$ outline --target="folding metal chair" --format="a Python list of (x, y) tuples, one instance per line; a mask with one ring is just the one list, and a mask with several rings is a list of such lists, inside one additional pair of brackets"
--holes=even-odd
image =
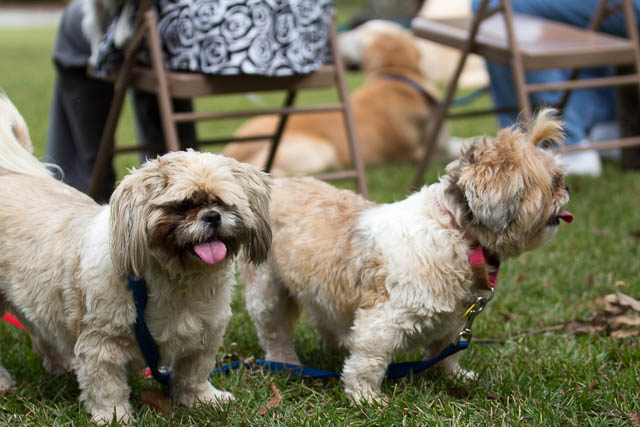
[[(217, 75), (166, 70), (164, 66), (162, 46), (157, 27), (157, 17), (152, 8), (152, 0), (140, 0), (135, 32), (126, 48), (123, 62), (114, 79), (116, 86), (114, 96), (102, 137), (92, 176), (89, 194), (95, 198), (99, 195), (101, 183), (114, 155), (126, 152), (149, 150), (151, 147), (141, 145), (116, 148), (114, 137), (128, 87), (133, 87), (157, 95), (164, 136), (165, 151), (173, 151), (185, 148), (185, 142), (189, 147), (210, 144), (222, 144), (234, 141), (248, 141), (268, 139), (272, 141), (267, 161), (263, 170), (270, 171), (289, 114), (332, 111), (341, 111), (344, 117), (353, 169), (315, 176), (326, 181), (353, 179), (360, 194), (369, 197), (363, 163), (358, 146), (341, 57), (338, 52), (336, 31), (332, 20), (329, 31), (330, 51), (333, 62), (309, 74), (279, 77), (256, 75)], [(275, 134), (240, 138), (232, 136), (198, 141), (179, 141), (177, 123), (247, 117), (264, 114), (276, 114), (280, 116)], [(174, 113), (171, 102), (171, 98), (193, 98), (205, 96), (264, 91), (287, 91), (283, 107), (219, 112)], [(300, 89), (337, 87), (339, 103), (324, 105), (294, 106), (295, 97)], [(146, 39), (151, 65), (147, 67), (137, 64), (138, 56)]]
[[(434, 148), (436, 137), (446, 117), (452, 119), (488, 114), (518, 111), (526, 121), (532, 117), (532, 107), (529, 97), (531, 93), (558, 90), (565, 90), (563, 97), (557, 108), (563, 109), (573, 89), (609, 86), (636, 85), (640, 92), (640, 44), (635, 16), (631, 0), (623, 0), (617, 5), (611, 5), (611, 0), (601, 0), (587, 29), (522, 14), (514, 13), (509, 0), (501, 0), (497, 7), (489, 8), (489, 0), (483, 0), (475, 16), (467, 18), (430, 19), (417, 16), (412, 22), (412, 28), (416, 36), (461, 50), (462, 54), (455, 72), (447, 88), (445, 96), (435, 113), (433, 126), (427, 136), (425, 152), (417, 168), (411, 188), (416, 190), (422, 183), (425, 170)], [(466, 59), (471, 52), (512, 67), (517, 95), (518, 105), (506, 110), (493, 109), (454, 113), (449, 111)], [(555, 69), (573, 69), (570, 79), (566, 81), (540, 84), (527, 84), (525, 78), (525, 70)], [(578, 79), (580, 68), (607, 65), (632, 66), (635, 72), (631, 74), (600, 78)], [(610, 14), (623, 12), (628, 39), (597, 32), (602, 20)], [(567, 147), (566, 152), (589, 149), (602, 150), (640, 145), (640, 137), (633, 136), (616, 140), (604, 141), (584, 147)]]

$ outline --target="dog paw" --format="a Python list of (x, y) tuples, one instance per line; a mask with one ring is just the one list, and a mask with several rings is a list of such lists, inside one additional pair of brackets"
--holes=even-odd
[(345, 390), (345, 392), (352, 404), (359, 405), (365, 404), (367, 405), (374, 406), (379, 405), (384, 407), (388, 407), (388, 398), (381, 393), (370, 390)]
[(0, 393), (6, 393), (12, 391), (15, 387), (15, 382), (7, 370), (0, 366)]
[(123, 406), (117, 406), (111, 409), (103, 409), (92, 412), (92, 416), (91, 421), (96, 423), (100, 425), (110, 425), (114, 419), (121, 424), (132, 424), (135, 420), (131, 414), (131, 409)]
[(176, 400), (183, 405), (189, 407), (203, 405), (207, 405), (220, 406), (228, 402), (235, 400), (234, 396), (230, 393), (219, 390), (215, 388), (210, 384), (206, 382), (206, 386), (196, 392), (181, 392), (176, 396)]
[(66, 373), (71, 372), (72, 368), (70, 361), (66, 359), (59, 359), (43, 356), (43, 365), (45, 369), (49, 374), (58, 376)]
[(464, 382), (471, 382), (475, 381), (479, 377), (477, 373), (471, 370), (467, 370), (462, 368), (459, 368), (451, 374), (452, 377), (456, 379), (462, 380)]

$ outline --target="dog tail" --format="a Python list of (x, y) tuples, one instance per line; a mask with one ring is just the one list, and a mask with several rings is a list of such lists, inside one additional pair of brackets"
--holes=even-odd
[(45, 177), (49, 177), (53, 176), (52, 171), (44, 164), (39, 161), (31, 154), (32, 150), (32, 144), (29, 135), (28, 129), (22, 116), (4, 93), (0, 93), (0, 170), (33, 176)]

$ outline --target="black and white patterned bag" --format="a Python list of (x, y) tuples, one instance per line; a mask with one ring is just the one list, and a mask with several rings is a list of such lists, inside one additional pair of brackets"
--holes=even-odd
[[(154, 5), (158, 18), (158, 27), (164, 50), (165, 66), (171, 70), (230, 75), (251, 74), (278, 76), (309, 73), (319, 68), (329, 60), (329, 27), (333, 11), (333, 0), (155, 0)], [(107, 30), (100, 47), (96, 69), (99, 74), (105, 75), (115, 71), (122, 61), (122, 53), (116, 49), (113, 42), (115, 19)], [(146, 51), (141, 57), (141, 62), (148, 62)]]

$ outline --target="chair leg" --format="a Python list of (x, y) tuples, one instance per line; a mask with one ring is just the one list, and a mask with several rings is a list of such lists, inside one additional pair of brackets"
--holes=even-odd
[(513, 72), (515, 89), (522, 115), (524, 120), (529, 121), (532, 117), (532, 110), (526, 83), (525, 72), (521, 53), (518, 47), (513, 24), (513, 11), (509, 0), (502, 0), (503, 12), (508, 44), (511, 54), (511, 64)]
[[(628, 37), (632, 40), (635, 47), (634, 51), (635, 55), (635, 68), (636, 74), (640, 74), (640, 38), (638, 31), (635, 13), (631, 0), (623, 0), (623, 8), (625, 21), (625, 25)], [(640, 96), (640, 85), (637, 85), (637, 89)]]
[(447, 87), (447, 91), (443, 101), (437, 106), (433, 119), (433, 124), (426, 135), (424, 140), (425, 150), (416, 170), (413, 180), (408, 192), (418, 191), (424, 182), (424, 173), (433, 153), (437, 142), (438, 136), (442, 128), (450, 106), (457, 88), (458, 83), (468, 56), (469, 52), (465, 51), (460, 58), (459, 62), (453, 77)]
[(148, 34), (147, 39), (151, 58), (152, 68), (157, 79), (158, 91), (158, 102), (160, 114), (165, 141), (166, 151), (177, 151), (181, 149), (180, 141), (179, 141), (176, 122), (173, 118), (173, 110), (163, 58), (162, 47), (159, 39), (157, 27), (157, 20), (154, 11), (150, 10), (145, 13), (145, 21), (147, 22)]
[(350, 155), (356, 174), (356, 183), (358, 192), (365, 198), (369, 198), (368, 188), (367, 184), (364, 164), (358, 143), (354, 117), (350, 106), (349, 95), (344, 75), (344, 65), (341, 58), (337, 44), (337, 36), (334, 19), (330, 24), (330, 48), (334, 63), (334, 75), (342, 108)]
[(466, 60), (472, 49), (475, 38), (481, 22), (497, 10), (488, 10), (488, 0), (483, 0), (472, 22), (471, 29), (464, 50), (462, 50), (458, 64), (453, 76), (448, 85), (444, 99), (437, 108), (433, 119), (434, 123), (425, 139), (425, 149), (423, 156), (418, 165), (412, 182), (409, 188), (409, 192), (417, 191), (422, 185), (424, 181), (423, 177), (427, 166), (435, 147), (438, 135), (442, 127), (457, 88), (458, 82), (462, 74)]
[[(282, 113), (279, 118), (276, 130), (273, 136), (272, 141), (264, 169), (265, 172), (270, 172), (274, 161), (276, 152), (279, 146), (289, 115), (288, 113)], [(285, 99), (284, 106), (286, 108), (291, 107), (294, 103), (297, 92), (296, 90), (289, 90)]]

